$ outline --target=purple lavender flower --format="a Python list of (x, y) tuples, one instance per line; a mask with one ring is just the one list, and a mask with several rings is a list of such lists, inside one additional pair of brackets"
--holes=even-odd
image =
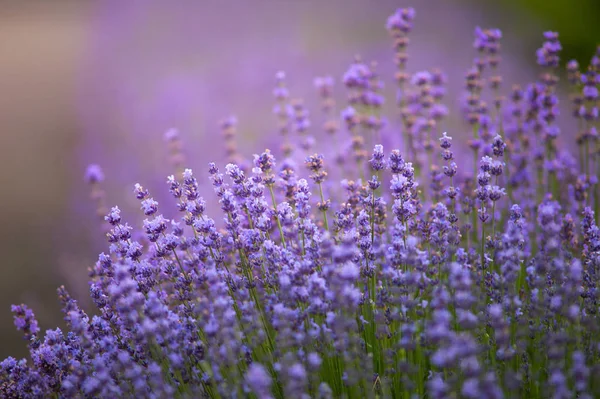
[(245, 376), (247, 383), (250, 388), (257, 396), (267, 398), (271, 398), (272, 396), (270, 392), (271, 378), (267, 371), (266, 371), (264, 367), (258, 364), (254, 363), (249, 368)]
[(398, 8), (395, 13), (388, 18), (386, 26), (389, 31), (397, 31), (401, 32), (405, 34), (410, 32), (412, 29), (412, 21), (414, 20), (416, 12), (413, 8), (403, 8), (405, 9)]
[(88, 166), (88, 167), (85, 174), (85, 180), (90, 183), (98, 183), (104, 181), (105, 177), (103, 172), (100, 166), (96, 164), (92, 164)]
[(473, 45), (478, 51), (483, 52), (494, 54), (499, 51), (499, 41), (502, 37), (502, 32), (498, 29), (482, 29), (479, 27), (475, 27), (475, 40)]
[(537, 61), (539, 65), (549, 67), (558, 67), (559, 58), (558, 54), (563, 49), (558, 39), (558, 33), (549, 31), (544, 33), (544, 37), (546, 40), (541, 48), (537, 50), (536, 54), (537, 56)]
[(24, 336), (25, 340), (29, 341), (36, 336), (39, 331), (38, 323), (32, 310), (25, 305), (12, 305), (11, 310), (14, 315), (14, 323), (17, 330), (22, 331)]

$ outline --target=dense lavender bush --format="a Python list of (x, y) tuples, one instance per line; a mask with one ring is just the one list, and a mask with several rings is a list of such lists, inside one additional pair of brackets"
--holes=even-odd
[[(5, 359), (0, 366), (2, 397), (109, 397), (406, 398), (598, 397), (600, 393), (600, 324), (599, 311), (600, 233), (597, 225), (600, 197), (596, 175), (600, 168), (597, 127), (600, 54), (595, 55), (585, 73), (572, 60), (566, 70), (573, 97), (564, 107), (578, 120), (576, 142), (580, 156), (572, 157), (559, 144), (557, 87), (560, 46), (557, 33), (546, 32), (536, 58), (543, 71), (538, 80), (522, 88), (515, 86), (505, 99), (498, 73), (501, 31), (476, 28), (474, 46), (478, 54), (465, 79), (464, 119), (474, 137), (468, 143), (475, 161), (453, 151), (453, 138), (440, 130), (448, 111), (443, 103), (446, 76), (439, 70), (407, 73), (407, 49), (415, 11), (401, 8), (386, 21), (394, 44), (400, 125), (387, 130), (402, 133), (404, 150), (386, 151), (381, 144), (385, 121), (381, 116), (383, 84), (374, 66), (357, 59), (342, 77), (350, 98), (338, 121), (331, 77), (316, 78), (315, 85), (322, 102), (323, 129), (314, 128), (304, 103), (289, 96), (283, 72), (277, 75), (274, 93), (281, 149), (256, 154), (252, 163), (242, 160), (235, 146), (236, 120), (228, 117), (222, 124), (229, 162), (222, 170), (210, 162), (207, 172), (215, 192), (199, 192), (198, 177), (185, 167), (181, 141), (175, 129), (165, 135), (178, 175), (168, 177), (167, 185), (181, 216), (166, 218), (149, 192), (137, 183), (133, 190), (145, 218), (139, 230), (122, 220), (120, 208), (104, 209), (103, 174), (98, 166), (89, 167), (87, 177), (100, 212), (104, 215), (110, 252), (101, 254), (91, 272), (90, 291), (98, 313), (91, 317), (60, 287), (59, 293), (69, 331), (49, 330), (42, 336), (32, 311), (25, 305), (13, 306), (15, 324), (29, 344), (31, 360)], [(219, 203), (222, 213), (213, 219), (206, 213), (211, 200)]]

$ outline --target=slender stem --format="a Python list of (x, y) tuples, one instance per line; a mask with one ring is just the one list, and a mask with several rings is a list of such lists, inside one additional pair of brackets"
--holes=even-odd
[[(495, 211), (496, 201), (493, 201), (492, 206), (492, 213), (491, 217), (492, 223), (492, 239), (494, 239), (495, 235)], [(497, 187), (498, 183), (498, 176), (495, 176), (495, 183), (494, 183)]]
[[(375, 224), (375, 196), (376, 190), (372, 190), (372, 194), (371, 213), (370, 217), (371, 221), (371, 243), (372, 247), (374, 245), (375, 229), (374, 230)], [(380, 179), (380, 172), (376, 173), (377, 178), (378, 182)]]
[[(325, 201), (323, 192), (322, 183), (318, 182), (320, 196), (321, 202), (321, 203), (325, 208)], [(329, 231), (329, 226), (328, 222), (327, 213), (325, 209), (322, 210), (322, 211), (324, 219), (324, 225), (326, 230)]]
[[(473, 151), (474, 158), (474, 162), (473, 166), (474, 174), (473, 179), (474, 183), (474, 187), (478, 186), (477, 176), (478, 174), (478, 154), (477, 149)], [(475, 211), (472, 220), (473, 241), (475, 242), (477, 239), (477, 224), (478, 226), (477, 215)], [(478, 133), (478, 125), (476, 122), (473, 126), (473, 139), (476, 141)]]
[[(480, 284), (481, 286), (482, 296), (485, 292), (484, 288), (485, 276), (485, 222), (482, 221), (481, 226), (482, 226), (481, 231), (481, 280)], [(482, 203), (482, 210), (484, 209), (484, 205)]]
[(286, 249), (286, 244), (284, 234), (279, 216), (277, 214), (277, 205), (274, 193), (273, 187), (272, 185), (268, 185), (269, 190), (272, 201), (273, 207), (275, 213), (274, 214), (278, 227), (283, 248)]

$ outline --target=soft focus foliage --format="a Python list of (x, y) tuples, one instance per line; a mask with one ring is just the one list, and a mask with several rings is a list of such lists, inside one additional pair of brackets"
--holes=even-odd
[[(176, 173), (165, 182), (179, 213), (171, 217), (140, 183), (132, 187), (144, 221), (124, 221), (119, 207), (106, 208), (101, 167), (92, 164), (86, 173), (98, 211), (102, 215), (109, 246), (90, 271), (90, 291), (98, 315), (87, 315), (63, 287), (58, 290), (69, 331), (49, 330), (42, 336), (33, 313), (26, 305), (13, 306), (15, 324), (28, 342), (30, 360), (5, 359), (0, 365), (0, 393), (5, 397), (252, 397), (263, 398), (344, 397), (589, 398), (600, 395), (599, 284), (600, 252), (598, 170), (598, 95), (600, 59), (597, 53), (585, 72), (569, 61), (567, 74), (573, 97), (562, 107), (576, 118), (580, 130), (565, 135), (575, 139), (580, 154), (575, 158), (557, 144), (561, 132), (555, 120), (560, 110), (557, 89), (561, 46), (557, 32), (546, 32), (536, 58), (542, 70), (538, 80), (522, 88), (515, 85), (506, 99), (502, 94), (503, 79), (499, 74), (501, 31), (475, 28), (473, 67), (465, 74), (465, 95), (461, 103), (464, 119), (474, 137), (467, 143), (474, 161), (456, 149), (453, 137), (441, 130), (447, 115), (445, 74), (437, 69), (408, 74), (409, 35), (416, 17), (414, 9), (398, 9), (386, 22), (395, 49), (398, 125), (382, 116), (384, 85), (376, 65), (357, 58), (340, 80), (348, 91), (348, 104), (339, 107), (330, 94), (336, 80), (328, 76), (315, 78), (315, 88), (322, 101), (320, 116), (314, 117), (300, 99), (292, 97), (283, 72), (276, 73), (273, 110), (279, 132), (279, 149), (256, 154), (251, 162), (241, 159), (236, 147), (237, 119), (228, 117), (221, 125), (229, 159), (224, 169), (211, 162), (206, 173), (195, 174), (185, 166), (183, 141), (176, 130), (169, 130), (164, 137)], [(402, 138), (402, 150), (385, 150), (387, 130)], [(200, 192), (199, 176), (208, 176), (214, 192)], [(209, 211), (218, 202), (220, 213)]]

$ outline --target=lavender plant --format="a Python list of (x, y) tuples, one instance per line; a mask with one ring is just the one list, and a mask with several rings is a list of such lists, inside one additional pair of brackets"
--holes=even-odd
[[(596, 173), (600, 170), (598, 135), (600, 47), (584, 73), (574, 61), (568, 64), (572, 111), (578, 122), (578, 131), (568, 131), (565, 138), (577, 136), (579, 160), (561, 148), (557, 122), (560, 42), (556, 33), (548, 32), (536, 58), (543, 71), (536, 82), (512, 89), (508, 101), (502, 95), (498, 66), (501, 31), (476, 28), (474, 67), (466, 73), (468, 95), (464, 107), (475, 163), (455, 152), (451, 135), (442, 133), (446, 76), (437, 69), (409, 74), (407, 44), (416, 12), (400, 8), (386, 22), (396, 50), (399, 126), (386, 131), (381, 113), (384, 87), (375, 65), (356, 60), (342, 78), (350, 99), (338, 122), (334, 116), (333, 78), (315, 80), (325, 120), (322, 135), (311, 125), (306, 105), (287, 91), (284, 73), (277, 73), (275, 94), (282, 148), (255, 155), (252, 164), (241, 162), (235, 143), (236, 119), (228, 118), (222, 124), (229, 163), (222, 169), (212, 162), (206, 171), (215, 192), (200, 192), (197, 175), (183, 167), (182, 145), (175, 129), (166, 134), (177, 175), (167, 177), (167, 187), (180, 214), (166, 218), (153, 196), (139, 183), (133, 189), (145, 219), (137, 229), (122, 219), (120, 208), (105, 209), (102, 170), (95, 164), (86, 171), (98, 209), (103, 213), (109, 246), (90, 270), (90, 294), (97, 308), (91, 315), (82, 309), (62, 286), (58, 291), (68, 330), (54, 329), (41, 333), (32, 310), (25, 305), (13, 306), (15, 326), (24, 333), (31, 359), (8, 358), (0, 363), (0, 393), (7, 398), (69, 397), (344, 398), (573, 398), (591, 398), (600, 396), (600, 231), (597, 224), (600, 198)], [(380, 143), (386, 132), (401, 133), (405, 149), (386, 151)], [(208, 201), (218, 202), (222, 212), (213, 217), (206, 212)]]

